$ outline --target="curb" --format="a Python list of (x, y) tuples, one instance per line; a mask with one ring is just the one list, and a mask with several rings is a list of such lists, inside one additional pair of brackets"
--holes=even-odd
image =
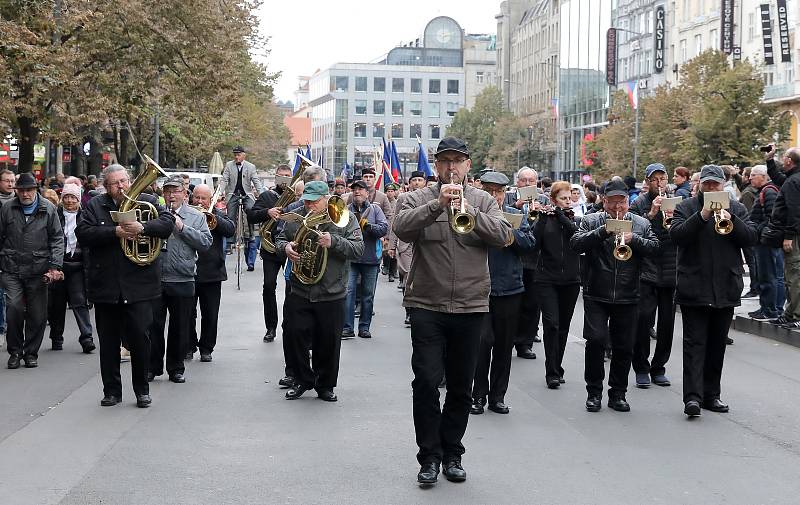
[(731, 324), (731, 328), (739, 331), (767, 338), (781, 342), (785, 344), (800, 348), (800, 331), (790, 330), (765, 322), (756, 321), (747, 317), (735, 316)]

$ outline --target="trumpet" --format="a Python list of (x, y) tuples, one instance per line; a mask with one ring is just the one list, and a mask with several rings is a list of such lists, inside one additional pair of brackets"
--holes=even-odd
[(618, 230), (615, 234), (613, 255), (616, 260), (621, 261), (628, 261), (632, 256), (632, 251), (631, 247), (625, 244), (624, 237), (624, 233)]
[[(661, 214), (662, 212), (662, 224), (665, 229), (668, 230), (671, 228), (673, 217), (672, 215), (667, 216), (667, 211), (664, 211), (662, 207)], [(663, 188), (659, 187), (659, 197), (670, 197), (669, 193)]]
[(733, 231), (733, 224), (731, 220), (724, 217), (723, 212), (722, 204), (718, 202), (712, 202), (710, 208), (713, 213), (715, 224), (715, 233), (722, 235), (727, 235)]
[[(451, 205), (449, 209), (450, 215), (450, 224), (452, 229), (459, 234), (468, 234), (474, 229), (475, 223), (474, 217), (466, 212), (464, 190), (462, 181), (462, 188), (454, 198), (458, 198), (460, 201), (460, 206), (451, 201)], [(456, 184), (456, 174), (452, 171), (450, 181), (451, 184)]]

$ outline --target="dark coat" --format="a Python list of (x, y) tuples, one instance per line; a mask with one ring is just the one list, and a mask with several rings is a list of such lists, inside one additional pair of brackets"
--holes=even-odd
[(606, 212), (599, 212), (584, 217), (577, 231), (570, 240), (570, 245), (576, 252), (584, 253), (587, 264), (587, 277), (583, 295), (585, 299), (618, 304), (636, 304), (639, 300), (639, 284), (643, 258), (658, 252), (659, 244), (657, 238), (651, 229), (649, 221), (639, 216), (629, 213), (625, 214), (624, 219), (633, 221), (632, 228), (633, 236), (628, 244), (632, 250), (632, 257), (627, 261), (619, 261), (612, 256), (615, 245), (615, 236), (605, 230)]
[(785, 174), (782, 184), (777, 184), (777, 179), (772, 178), (780, 188), (780, 192), (774, 204), (771, 220), (778, 228), (784, 230), (784, 238), (787, 240), (793, 240), (796, 236), (800, 236), (800, 167), (796, 167)]
[(227, 280), (227, 273), (225, 264), (226, 256), (223, 246), (224, 239), (233, 237), (235, 234), (235, 223), (223, 212), (214, 207), (213, 212), (217, 220), (217, 225), (211, 232), (213, 241), (210, 248), (206, 250), (197, 250), (198, 257), (196, 265), (197, 268), (196, 273), (195, 282), (200, 283), (207, 283), (223, 281)]
[(731, 199), (729, 212), (733, 223), (733, 230), (728, 236), (715, 233), (713, 217), (707, 221), (703, 220), (700, 213), (703, 203), (703, 194), (694, 197), (683, 201), (677, 206), (670, 231), (670, 235), (677, 248), (677, 281), (676, 302), (682, 305), (721, 308), (739, 306), (743, 285), (742, 248), (756, 245), (756, 233), (747, 216), (747, 210), (741, 203)]
[(24, 215), (22, 205), (17, 197), (0, 208), (0, 267), (6, 274), (13, 274), (21, 278), (28, 278), (42, 276), (50, 269), (61, 269), (63, 264), (64, 246), (63, 231), (58, 218), (56, 208), (50, 201), (39, 195), (37, 208), (27, 222)]
[[(271, 189), (261, 193), (252, 207), (246, 211), (247, 219), (250, 224), (257, 224), (265, 222), (269, 219), (268, 211), (276, 205), (280, 196), (276, 191)], [(260, 247), (260, 255), (263, 260), (281, 263), (285, 262), (285, 255), (277, 253), (272, 253)], [(278, 219), (272, 230), (272, 239), (273, 243), (283, 227), (284, 222)]]
[[(490, 296), (508, 296), (521, 293), (525, 290), (523, 279), (523, 264), (521, 258), (524, 254), (528, 253), (534, 248), (535, 240), (533, 232), (524, 217), (520, 229), (513, 229), (514, 241), (511, 245), (501, 248), (493, 247), (488, 250), (488, 261), (491, 285)], [(513, 207), (506, 207), (505, 212), (512, 213), (522, 213)]]
[(675, 196), (679, 196), (685, 200), (686, 199), (691, 198), (691, 186), (689, 180), (676, 187), (675, 192)]
[(389, 228), (389, 224), (380, 206), (376, 204), (365, 201), (360, 209), (356, 209), (354, 200), (348, 206), (348, 210), (351, 212), (359, 223), (362, 218), (367, 220), (362, 229), (362, 233), (364, 242), (364, 251), (360, 258), (352, 263), (378, 265), (382, 259), (377, 253), (377, 244), (380, 239), (388, 234)]
[[(91, 302), (111, 304), (122, 303), (133, 303), (158, 298), (161, 294), (161, 269), (159, 259), (148, 265), (142, 266), (136, 265), (125, 257), (116, 233), (116, 225), (111, 218), (110, 212), (118, 210), (118, 206), (107, 193), (97, 196), (90, 200), (83, 212), (83, 219), (76, 229), (76, 234), (81, 246), (90, 248), (89, 289), (88, 297)], [(145, 223), (143, 235), (165, 239), (171, 235), (175, 225), (175, 218), (152, 195), (142, 194), (137, 199), (153, 204), (158, 209), (158, 217)]]
[(538, 257), (535, 282), (562, 285), (580, 283), (580, 255), (570, 247), (570, 240), (578, 228), (577, 219), (569, 219), (561, 209), (556, 209), (553, 214), (541, 214), (534, 227), (534, 232)]
[(630, 208), (631, 212), (650, 221), (652, 231), (659, 240), (659, 252), (643, 258), (642, 271), (642, 280), (651, 284), (661, 287), (676, 287), (676, 274), (677, 248), (669, 236), (669, 232), (663, 225), (663, 214), (660, 210), (651, 221), (647, 216), (651, 209), (654, 197), (649, 193), (642, 193)]
[(750, 220), (756, 231), (757, 237), (760, 237), (764, 228), (769, 222), (780, 191), (773, 184), (769, 183), (757, 190), (754, 203), (750, 211)]

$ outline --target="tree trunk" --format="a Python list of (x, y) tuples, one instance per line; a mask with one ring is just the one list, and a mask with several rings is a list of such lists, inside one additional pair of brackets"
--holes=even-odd
[(118, 159), (119, 163), (128, 168), (130, 164), (129, 146), (130, 132), (129, 128), (130, 128), (129, 124), (124, 128), (120, 129), (119, 134), (119, 144)]
[(99, 175), (102, 170), (102, 144), (96, 137), (89, 137), (90, 147), (90, 153), (88, 161), (88, 170), (90, 174)]
[(19, 151), (18, 170), (19, 173), (32, 171), (34, 156), (34, 147), (39, 135), (39, 130), (33, 124), (31, 119), (26, 117), (18, 117), (17, 123), (19, 128), (19, 134), (18, 147)]

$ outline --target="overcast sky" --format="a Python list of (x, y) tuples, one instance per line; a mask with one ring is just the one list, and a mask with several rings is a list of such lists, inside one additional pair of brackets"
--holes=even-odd
[(275, 89), (276, 99), (293, 101), (298, 75), (311, 75), (316, 69), (324, 69), (337, 62), (369, 62), (385, 53), (402, 42), (409, 42), (422, 35), (425, 26), (430, 19), (442, 15), (454, 18), (467, 33), (496, 33), (496, 21), (494, 17), (499, 11), (500, 0), (402, 0), (398, 2), (379, 2), (363, 0), (277, 0), (267, 0), (259, 12), (262, 34), (271, 36), (270, 44), (271, 52), (266, 61), (269, 71), (281, 71), (282, 75)]

